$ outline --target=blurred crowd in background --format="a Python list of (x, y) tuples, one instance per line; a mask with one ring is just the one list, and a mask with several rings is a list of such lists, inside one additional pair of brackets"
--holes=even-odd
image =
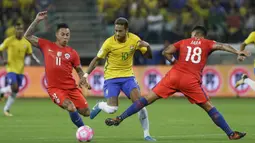
[(129, 21), (130, 27), (130, 31), (137, 34), (142, 38), (151, 43), (161, 43), (168, 42), (172, 43), (176, 41), (190, 36), (190, 30), (196, 25), (204, 25), (208, 30), (208, 38), (222, 42), (235, 43), (243, 41), (248, 34), (255, 29), (255, 0), (98, 0), (98, 9), (107, 25), (108, 36), (112, 34), (113, 24), (116, 18), (121, 16), (127, 18)]
[[(43, 10), (48, 10), (49, 12), (54, 11), (54, 9), (53, 0), (0, 0), (0, 41), (1, 43), (4, 39), (5, 38), (11, 36), (15, 34), (15, 30), (13, 25), (15, 25), (15, 23), (19, 23), (24, 24), (24, 27), (27, 28), (35, 17), (36, 13)], [(43, 23), (42, 23), (40, 27), (38, 33), (47, 31), (50, 27), (47, 22)], [(51, 20), (50, 13), (49, 16), (48, 21), (50, 21)]]
[[(39, 37), (43, 37), (51, 40), (55, 40), (55, 26), (56, 22), (60, 19), (70, 25), (72, 32), (72, 37), (70, 43), (76, 50), (79, 49), (81, 56), (81, 61), (83, 65), (87, 65), (93, 58), (96, 54), (101, 44), (106, 38), (114, 33), (114, 22), (117, 17), (126, 17), (129, 21), (129, 31), (136, 34), (154, 46), (153, 55), (153, 60), (145, 60), (139, 53), (135, 55), (134, 65), (149, 65), (168, 64), (161, 53), (164, 48), (170, 44), (182, 39), (190, 36), (191, 29), (196, 25), (204, 25), (208, 30), (208, 38), (219, 42), (232, 43), (238, 43), (243, 42), (250, 32), (255, 30), (255, 0), (72, 0), (73, 5), (67, 5), (68, 0), (0, 0), (0, 44), (6, 38), (14, 34), (15, 31), (13, 25), (18, 22), (24, 24), (25, 30), (36, 16), (37, 12), (47, 10), (49, 17), (38, 25), (35, 34)], [(237, 64), (233, 56), (224, 56), (224, 60), (219, 60), (222, 55), (218, 55), (213, 57), (214, 58), (207, 63), (212, 64), (220, 64), (224, 63), (231, 64)], [(88, 28), (91, 31), (85, 31), (83, 35), (81, 30), (75, 31), (77, 27), (76, 22)], [(96, 28), (99, 32), (95, 39), (90, 33), (95, 33)], [(36, 55), (41, 55), (39, 49), (35, 52)], [(87, 40), (85, 39), (93, 37), (93, 40)], [(79, 44), (76, 39), (82, 39)], [(93, 9), (84, 8), (84, 6), (90, 7)], [(88, 56), (86, 53), (93, 53)], [(95, 49), (93, 52), (89, 49)], [(80, 5), (80, 9), (76, 8)], [(98, 26), (94, 25), (98, 22)], [(155, 49), (155, 45), (159, 47)], [(42, 55), (40, 59), (43, 61)], [(97, 9), (97, 14), (94, 13)], [(249, 61), (247, 64), (251, 64)]]

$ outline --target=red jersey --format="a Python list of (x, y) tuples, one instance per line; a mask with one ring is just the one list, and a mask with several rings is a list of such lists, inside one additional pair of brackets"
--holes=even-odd
[(179, 54), (178, 58), (172, 69), (172, 70), (176, 70), (182, 73), (186, 74), (190, 74), (190, 76), (193, 76), (200, 81), (201, 81), (202, 72), (205, 65), (207, 61), (207, 59), (209, 55), (212, 51), (212, 48), (215, 42), (215, 41), (210, 40), (202, 38), (188, 38), (190, 39), (186, 39), (176, 42), (174, 45), (174, 46), (177, 50)]
[(80, 60), (79, 56), (75, 50), (70, 47), (66, 46), (67, 47), (60, 47), (56, 44), (53, 42), (43, 39), (39, 38), (38, 44), (44, 56), (45, 66), (46, 76), (48, 87), (49, 88), (70, 89), (76, 88), (77, 86), (72, 74), (73, 68), (80, 65)]

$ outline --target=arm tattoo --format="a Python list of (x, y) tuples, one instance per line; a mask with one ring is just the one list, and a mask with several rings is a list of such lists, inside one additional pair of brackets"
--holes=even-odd
[(84, 73), (81, 67), (82, 66), (76, 66), (75, 69), (80, 79), (83, 77)]
[(36, 25), (40, 22), (38, 21), (33, 21), (27, 30), (24, 35), (24, 38), (28, 40), (33, 46), (38, 47), (38, 37), (37, 37), (33, 35)]

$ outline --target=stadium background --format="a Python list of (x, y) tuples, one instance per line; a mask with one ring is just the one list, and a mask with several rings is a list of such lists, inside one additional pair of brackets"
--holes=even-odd
[[(171, 64), (162, 57), (161, 52), (166, 46), (183, 38), (189, 37), (189, 33), (194, 25), (205, 25), (208, 30), (208, 38), (221, 42), (227, 42), (238, 50), (241, 43), (255, 28), (255, 1), (251, 0), (71, 0), (0, 0), (0, 43), (7, 37), (14, 34), (13, 23), (22, 22), (27, 28), (38, 11), (48, 10), (48, 19), (38, 25), (35, 35), (55, 41), (55, 24), (61, 22), (65, 22), (70, 25), (71, 33), (70, 45), (77, 50), (81, 57), (81, 62), (85, 69), (99, 49), (103, 41), (114, 32), (114, 19), (120, 16), (125, 17), (129, 20), (130, 31), (138, 35), (143, 39), (149, 42), (153, 51), (153, 60), (145, 60), (137, 53), (134, 59), (134, 70), (143, 95), (147, 94), (149, 89), (171, 68)], [(38, 99), (34, 97), (48, 97), (45, 88), (43, 57), (39, 50), (34, 48), (35, 55), (42, 61), (42, 65), (38, 65), (32, 59), (26, 59), (25, 78), (19, 97), (33, 97), (32, 99), (21, 98), (14, 104), (12, 112), (15, 116), (11, 119), (0, 116), (0, 142), (19, 142), (23, 143), (36, 142), (74, 142), (74, 133), (76, 129), (71, 123), (67, 117), (65, 112), (60, 110), (48, 98)], [(227, 142), (225, 137), (200, 110), (194, 107), (181, 98), (170, 99), (172, 100), (163, 100), (148, 108), (150, 116), (152, 135), (156, 136), (159, 142), (205, 142), (209, 143), (222, 142)], [(246, 48), (252, 52), (252, 56), (242, 63), (237, 62), (236, 56), (222, 52), (215, 52), (209, 59), (203, 75), (203, 86), (208, 94), (212, 97), (254, 97), (255, 92), (246, 85), (242, 85), (238, 89), (233, 88), (234, 82), (239, 79), (243, 72), (254, 78), (253, 64), (254, 50), (254, 45), (250, 45)], [(213, 98), (213, 102), (224, 114), (230, 124), (241, 130), (247, 131), (249, 136), (240, 142), (250, 143), (255, 141), (254, 130), (254, 99), (246, 98)], [(94, 128), (96, 142), (141, 142), (141, 129), (136, 117), (132, 117), (123, 123), (120, 128), (109, 128), (104, 125), (104, 118), (114, 116), (101, 113), (97, 119), (92, 121), (84, 119), (87, 124)], [(102, 97), (103, 76), (102, 71), (103, 62), (88, 79), (94, 90), (86, 91), (86, 95)], [(121, 106), (117, 114), (121, 113), (124, 109), (130, 105), (129, 101), (123, 98), (120, 102)], [(0, 86), (4, 86), (5, 68), (0, 66)], [(90, 106), (94, 105), (98, 99), (88, 97)], [(167, 114), (157, 112), (163, 109), (167, 109)], [(0, 109), (5, 104), (0, 101)], [(159, 118), (164, 119), (164, 122), (158, 122)], [(164, 127), (169, 126), (169, 131)], [(112, 133), (112, 137), (106, 132)], [(180, 93), (175, 96), (182, 96)], [(194, 109), (190, 113), (190, 108)]]
[[(56, 23), (65, 22), (69, 24), (71, 31), (71, 38), (70, 45), (77, 50), (81, 57), (81, 62), (85, 69), (99, 49), (103, 41), (114, 33), (114, 21), (118, 16), (126, 17), (129, 21), (129, 30), (150, 43), (153, 51), (153, 60), (146, 60), (137, 52), (134, 59), (136, 77), (141, 87), (143, 96), (148, 93), (148, 89), (154, 86), (162, 77), (170, 67), (171, 63), (167, 62), (161, 54), (161, 51), (168, 45), (181, 39), (189, 37), (190, 30), (196, 25), (205, 25), (208, 30), (208, 38), (221, 42), (225, 42), (230, 44), (237, 49), (239, 49), (240, 44), (255, 28), (255, 2), (251, 0), (150, 0), (77, 0), (73, 1), (65, 0), (1, 0), (1, 18), (0, 40), (3, 41), (3, 39), (14, 34), (14, 29), (13, 24), (17, 22), (23, 23), (27, 28), (34, 18), (37, 12), (44, 10), (48, 10), (48, 19), (40, 23), (36, 31), (36, 35), (55, 41), (55, 36), (54, 32)], [(253, 68), (254, 45), (249, 45), (247, 49), (252, 52), (252, 56), (242, 63), (238, 63), (235, 56), (224, 52), (215, 52), (209, 59), (207, 64), (209, 65), (203, 76), (203, 85), (207, 93), (213, 96), (230, 96), (253, 97), (254, 92), (246, 85), (241, 86), (237, 89), (233, 89), (234, 82), (239, 79), (242, 73), (246, 73), (253, 77)], [(24, 90), (19, 94), (24, 97), (32, 97), (36, 96), (47, 97), (44, 87), (46, 83), (43, 79), (44, 74), (43, 69), (43, 58), (40, 50), (34, 48), (34, 52), (42, 62), (40, 66), (30, 59), (25, 60), (29, 66), (25, 70), (27, 78), (23, 81)], [(97, 69), (96, 74), (92, 74), (89, 79), (94, 91), (86, 93), (95, 96), (102, 95), (103, 79), (102, 67)], [(1, 68), (0, 86), (4, 86), (4, 67)], [(136, 72), (140, 70), (144, 72)]]

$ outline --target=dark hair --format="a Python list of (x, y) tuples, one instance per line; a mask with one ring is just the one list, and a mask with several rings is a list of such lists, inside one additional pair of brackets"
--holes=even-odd
[(20, 27), (24, 25), (23, 24), (19, 22), (18, 22), (17, 23), (16, 22), (14, 26), (16, 27)]
[(205, 36), (207, 35), (207, 31), (205, 27), (203, 26), (196, 26), (191, 30), (193, 31), (191, 32), (196, 31), (200, 33), (204, 36)]
[(57, 25), (57, 31), (62, 28), (69, 28), (69, 26), (65, 23), (60, 23), (58, 24)]
[(115, 25), (124, 25), (125, 29), (129, 28), (128, 27), (128, 20), (126, 18), (120, 17), (115, 20)]

